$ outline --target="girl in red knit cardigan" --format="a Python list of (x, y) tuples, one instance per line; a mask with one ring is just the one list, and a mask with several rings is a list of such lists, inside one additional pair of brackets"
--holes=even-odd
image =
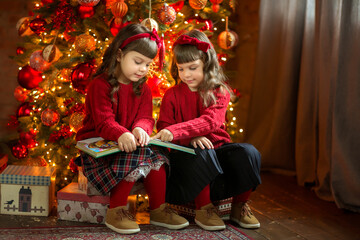
[(178, 144), (186, 146), (191, 144), (195, 149), (198, 155), (193, 157), (182, 152), (170, 152), (170, 172), (167, 184), (167, 202), (174, 204), (184, 204), (195, 199), (196, 208), (195, 222), (205, 230), (220, 230), (225, 229), (225, 224), (217, 214), (211, 201), (233, 197), (231, 219), (244, 228), (259, 228), (260, 224), (252, 212), (248, 204), (250, 194), (260, 183), (260, 154), (253, 145), (242, 143), (231, 143), (230, 137), (225, 128), (225, 116), (230, 97), (231, 90), (225, 82), (225, 77), (218, 62), (216, 52), (205, 34), (197, 30), (193, 30), (181, 36), (174, 42), (171, 70), (173, 78), (181, 81), (166, 92), (162, 100), (157, 127), (159, 131), (154, 137), (163, 141), (172, 141)]
[(150, 224), (166, 227), (170, 229), (179, 229), (188, 226), (188, 221), (169, 209), (165, 202), (166, 174), (164, 167), (168, 159), (157, 149), (147, 147), (154, 124), (152, 116), (152, 98), (150, 89), (144, 81), (150, 65), (160, 48), (159, 56), (161, 64), (163, 59), (163, 41), (159, 39), (155, 30), (151, 31), (139, 24), (131, 24), (121, 29), (105, 52), (102, 63), (88, 87), (85, 104), (86, 114), (82, 127), (78, 132), (76, 138), (80, 140), (96, 137), (101, 137), (107, 140), (117, 141), (121, 152), (96, 159), (84, 153), (81, 154), (82, 163), (84, 174), (97, 190), (104, 194), (110, 193), (110, 205), (105, 218), (105, 223), (110, 229), (123, 234), (139, 233), (140, 229), (134, 218), (127, 209), (127, 198), (136, 180), (144, 176), (144, 186), (149, 196), (150, 218)]

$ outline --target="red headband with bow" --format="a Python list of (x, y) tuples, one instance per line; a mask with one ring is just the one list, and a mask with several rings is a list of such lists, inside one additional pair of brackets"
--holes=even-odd
[(160, 70), (162, 70), (164, 57), (165, 53), (165, 48), (163, 40), (163, 38), (160, 39), (155, 28), (154, 28), (152, 32), (150, 33), (142, 33), (132, 36), (128, 38), (121, 44), (120, 49), (123, 49), (125, 46), (133, 41), (143, 38), (150, 38), (150, 40), (155, 41), (159, 50), (159, 66)]
[(201, 41), (195, 38), (187, 36), (188, 35), (181, 35), (175, 42), (173, 45), (173, 49), (176, 45), (181, 44), (179, 45), (187, 44), (196, 46), (198, 49), (206, 53), (211, 47), (212, 46), (208, 43), (203, 41)]

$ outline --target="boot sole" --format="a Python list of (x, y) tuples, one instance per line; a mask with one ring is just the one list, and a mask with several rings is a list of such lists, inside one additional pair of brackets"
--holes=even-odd
[(113, 226), (105, 222), (105, 225), (112, 230), (118, 233), (123, 234), (131, 234), (136, 233), (140, 231), (140, 228), (136, 229), (120, 229)]
[(201, 223), (197, 220), (195, 218), (195, 223), (199, 226), (205, 230), (212, 231), (223, 230), (227, 227), (225, 225), (219, 226), (208, 226)]
[(238, 219), (232, 218), (230, 219), (235, 222), (243, 228), (249, 229), (260, 228), (260, 223), (252, 224), (248, 224), (240, 222)]
[(181, 229), (186, 227), (189, 226), (189, 222), (183, 223), (185, 224), (173, 225), (164, 223), (153, 221), (150, 220), (150, 224), (163, 227), (170, 229), (175, 230)]

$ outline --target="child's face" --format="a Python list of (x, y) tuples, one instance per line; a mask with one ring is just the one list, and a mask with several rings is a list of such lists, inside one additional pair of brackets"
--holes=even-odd
[(182, 81), (187, 84), (190, 90), (193, 91), (197, 91), (199, 86), (204, 79), (204, 75), (203, 70), (204, 65), (201, 59), (199, 59), (194, 61), (186, 63), (178, 64), (177, 64), (179, 76), (181, 80)]
[(118, 58), (118, 60), (120, 63), (121, 71), (122, 73), (118, 79), (118, 81), (124, 84), (128, 84), (131, 82), (136, 82), (138, 81), (146, 75), (149, 69), (149, 67), (152, 61), (153, 60), (135, 51), (131, 51)]

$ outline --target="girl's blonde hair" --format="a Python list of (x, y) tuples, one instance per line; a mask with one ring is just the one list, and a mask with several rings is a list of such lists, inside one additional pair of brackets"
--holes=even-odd
[(173, 49), (173, 53), (171, 65), (170, 72), (176, 83), (178, 83), (179, 77), (178, 69), (177, 64), (181, 64), (190, 62), (195, 61), (201, 59), (204, 64), (203, 73), (204, 71), (204, 81), (198, 86), (198, 91), (203, 100), (203, 103), (206, 107), (216, 102), (216, 98), (213, 91), (219, 87), (223, 92), (225, 90), (232, 94), (231, 88), (226, 84), (226, 77), (221, 68), (217, 59), (217, 55), (210, 41), (206, 35), (202, 32), (198, 30), (194, 29), (185, 34), (190, 37), (195, 38), (203, 42), (209, 43), (211, 47), (205, 52), (198, 49), (195, 45), (187, 44), (177, 44)]
[[(94, 75), (94, 77), (98, 76), (102, 74), (107, 74), (107, 81), (111, 84), (112, 88), (109, 94), (112, 100), (115, 101), (113, 98), (114, 93), (119, 90), (119, 83), (116, 76), (116, 71), (118, 63), (117, 58), (119, 51), (120, 47), (125, 40), (135, 35), (142, 33), (152, 33), (149, 29), (137, 23), (133, 23), (128, 25), (121, 29), (107, 49), (104, 54), (102, 63)], [(148, 38), (141, 38), (131, 42), (121, 49), (123, 55), (131, 51), (135, 51), (147, 57), (152, 59), (156, 57), (158, 49), (156, 42)], [(136, 82), (133, 83), (133, 90), (136, 95), (140, 95), (142, 86), (145, 81), (146, 83), (146, 77), (145, 77)]]

